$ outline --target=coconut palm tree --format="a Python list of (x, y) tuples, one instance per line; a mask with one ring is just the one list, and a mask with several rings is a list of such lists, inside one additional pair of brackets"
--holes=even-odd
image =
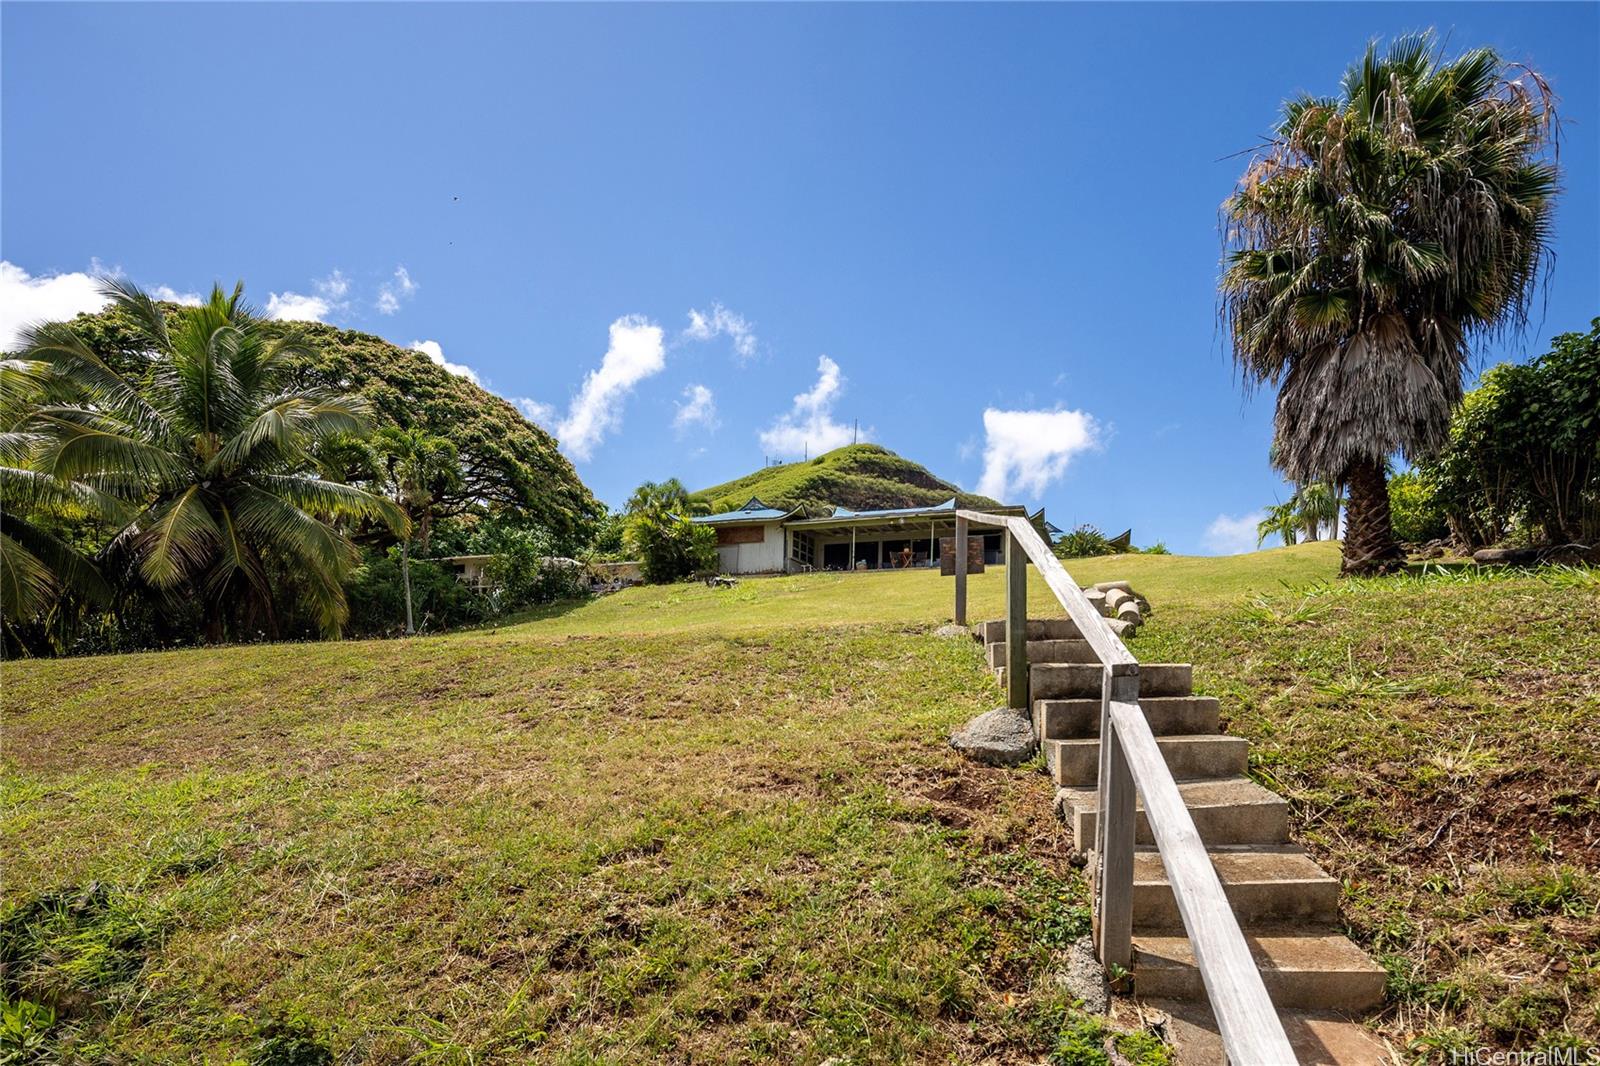
[(1413, 461), (1433, 453), (1444, 440), (1474, 342), (1525, 325), (1537, 276), (1545, 260), (1558, 174), (1548, 154), (1556, 142), (1556, 118), (1550, 90), (1536, 72), (1511, 66), (1491, 50), (1477, 49), (1447, 61), (1432, 34), (1399, 38), (1381, 55), (1375, 45), (1348, 71), (1338, 97), (1301, 97), (1288, 102), (1269, 146), (1253, 160), (1222, 212), (1227, 263), (1220, 285), (1221, 313), (1247, 385), (1278, 385), (1274, 459), (1291, 481), (1333, 481), (1348, 489), (1344, 571), (1378, 572), (1396, 565), (1400, 554), (1390, 527), (1384, 463), (1396, 452)]
[(1258, 550), (1270, 536), (1281, 536), (1284, 546), (1292, 546), (1296, 543), (1300, 526), (1300, 520), (1295, 501), (1291, 500), (1273, 505), (1267, 508), (1262, 519), (1257, 525), (1257, 544)]
[(1297, 517), (1300, 523), (1304, 539), (1309, 542), (1318, 540), (1325, 528), (1331, 538), (1337, 536), (1338, 517), (1343, 501), (1335, 485), (1322, 481), (1299, 486), (1293, 498)]
[[(426, 551), (431, 532), (434, 504), (438, 494), (459, 488), (461, 480), (457, 448), (448, 439), (428, 434), (417, 428), (384, 427), (376, 434), (372, 445), (378, 467), (392, 497), (406, 515), (421, 547)], [(415, 634), (410, 563), (412, 537), (409, 533), (401, 538), (401, 557), (406, 613), (406, 634)]]
[(153, 299), (131, 284), (105, 279), (103, 291), (129, 318), (149, 353), (138, 383), (109, 366), (65, 323), (45, 324), (25, 331), (22, 355), (50, 366), (56, 394), (33, 407), (17, 428), (33, 440), (27, 467), (59, 485), (76, 483), (131, 502), (133, 513), (110, 543), (112, 551), (125, 553), (137, 576), (154, 589), (190, 595), (202, 606), (207, 640), (220, 641), (229, 609), (246, 602), (262, 610), (276, 630), (271, 573), (288, 573), (326, 634), (336, 637), (349, 612), (341, 582), (358, 559), (339, 522), (377, 519), (399, 532), (408, 528), (404, 513), (382, 496), (310, 475), (312, 451), (318, 444), (367, 431), (365, 401), (329, 388), (297, 386), (291, 360), (311, 353), (294, 335), (272, 336), (242, 298), (242, 284), (229, 295), (214, 287), (208, 302), (176, 311), (171, 322)]
[(58, 481), (27, 467), (35, 439), (14, 427), (47, 395), (50, 383), (49, 365), (37, 361), (0, 359), (0, 516), (0, 620), (20, 646), (18, 625), (46, 613), (63, 594), (70, 592), (93, 604), (109, 600), (109, 588), (93, 562), (48, 527), (50, 517), (111, 519), (126, 511), (121, 502), (80, 482)]

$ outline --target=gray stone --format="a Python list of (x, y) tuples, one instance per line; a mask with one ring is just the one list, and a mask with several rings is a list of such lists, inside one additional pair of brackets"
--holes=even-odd
[(1538, 551), (1530, 548), (1486, 548), (1474, 552), (1472, 558), (1477, 565), (1498, 565), (1521, 566), (1533, 565), (1538, 559)]
[(1007, 708), (998, 708), (976, 716), (951, 734), (950, 743), (954, 748), (975, 761), (990, 765), (1010, 767), (1019, 765), (1031, 758), (1037, 749), (1032, 724), (1026, 712)]
[(1120, 638), (1131, 636), (1137, 631), (1138, 627), (1136, 623), (1121, 619), (1107, 619), (1106, 625)]
[(1103, 968), (1096, 956), (1091, 937), (1083, 937), (1069, 944), (1066, 951), (1065, 967), (1059, 975), (1060, 985), (1072, 996), (1082, 1004), (1081, 1009), (1091, 1014), (1105, 1014), (1109, 1005), (1109, 994)]
[(934, 632), (934, 636), (942, 638), (970, 638), (972, 634), (968, 627), (952, 623), (940, 626)]

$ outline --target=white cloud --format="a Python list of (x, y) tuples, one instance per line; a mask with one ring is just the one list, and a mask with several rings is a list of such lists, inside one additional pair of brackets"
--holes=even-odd
[(758, 340), (753, 330), (753, 325), (740, 315), (719, 304), (715, 303), (708, 314), (692, 308), (688, 313), (690, 324), (682, 334), (689, 339), (703, 341), (712, 339), (719, 335), (727, 335), (732, 341), (735, 352), (741, 360), (749, 360), (757, 354)]
[(621, 426), (622, 405), (637, 383), (661, 371), (666, 364), (662, 329), (641, 316), (631, 315), (617, 319), (609, 327), (609, 346), (599, 367), (588, 374), (578, 395), (573, 400), (566, 415), (557, 428), (557, 435), (565, 449), (579, 459), (588, 459), (607, 432)]
[(414, 340), (408, 347), (427, 356), (432, 362), (453, 374), (464, 378), (478, 385), (482, 384), (478, 375), (471, 367), (449, 361), (445, 357), (440, 344), (433, 340)]
[(1237, 554), (1255, 551), (1258, 545), (1257, 525), (1265, 518), (1265, 512), (1258, 510), (1239, 517), (1220, 514), (1209, 524), (1204, 537), (1204, 545), (1216, 554)]
[[(768, 452), (780, 456), (817, 455), (851, 443), (856, 434), (851, 427), (833, 420), (832, 411), (834, 403), (843, 390), (844, 379), (837, 364), (824, 354), (818, 358), (818, 382), (808, 391), (795, 396), (791, 410), (779, 416), (769, 428), (760, 434), (761, 443)], [(859, 431), (859, 440), (868, 440), (872, 432), (870, 428)]]
[(553, 424), (556, 418), (556, 412), (553, 406), (528, 397), (515, 397), (510, 399), (525, 418), (542, 426), (547, 426)]
[(269, 319), (320, 322), (324, 322), (333, 308), (328, 301), (318, 296), (300, 294), (292, 291), (281, 293), (269, 292), (266, 312)]
[(677, 405), (673, 425), (680, 434), (697, 425), (705, 427), (708, 431), (713, 431), (719, 427), (714, 395), (711, 389), (702, 384), (693, 384), (683, 390), (684, 401)]
[(351, 288), (350, 280), (337, 268), (327, 277), (313, 281), (314, 296), (290, 291), (281, 293), (269, 292), (266, 311), (268, 319), (325, 322), (331, 314), (346, 312), (350, 307), (347, 298)]
[(414, 295), (420, 285), (412, 279), (405, 265), (398, 265), (395, 271), (392, 280), (383, 284), (380, 288), (376, 304), (377, 310), (381, 313), (388, 315), (395, 314), (400, 308), (402, 301)]
[(202, 304), (202, 298), (199, 293), (187, 292), (181, 292), (167, 285), (158, 285), (149, 290), (149, 295), (157, 300), (192, 306)]
[(1014, 489), (1022, 491), (1037, 500), (1048, 485), (1064, 476), (1070, 462), (1078, 454), (1098, 447), (1101, 439), (1101, 425), (1087, 413), (1074, 410), (1006, 411), (990, 408), (983, 413), (985, 434), (984, 469), (976, 489), (979, 494), (1005, 501)]
[(23, 328), (33, 324), (70, 319), (79, 313), (98, 311), (110, 301), (98, 292), (99, 284), (91, 274), (80, 272), (31, 276), (22, 267), (0, 259), (0, 351), (10, 351), (18, 342)]

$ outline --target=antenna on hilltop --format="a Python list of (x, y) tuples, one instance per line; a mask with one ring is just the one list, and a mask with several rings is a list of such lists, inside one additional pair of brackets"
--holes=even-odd
[(852, 446), (858, 443), (859, 435), (859, 418), (855, 418), (853, 424)]

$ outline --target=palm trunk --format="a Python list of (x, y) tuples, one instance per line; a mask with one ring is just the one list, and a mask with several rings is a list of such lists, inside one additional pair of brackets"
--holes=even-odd
[(406, 635), (414, 635), (412, 589), (409, 568), (409, 537), (402, 544), (402, 567), (406, 613)]
[(1341, 479), (1349, 486), (1341, 573), (1348, 575), (1366, 575), (1392, 572), (1401, 568), (1404, 558), (1393, 534), (1386, 477), (1382, 463), (1376, 460), (1365, 459), (1352, 462)]

